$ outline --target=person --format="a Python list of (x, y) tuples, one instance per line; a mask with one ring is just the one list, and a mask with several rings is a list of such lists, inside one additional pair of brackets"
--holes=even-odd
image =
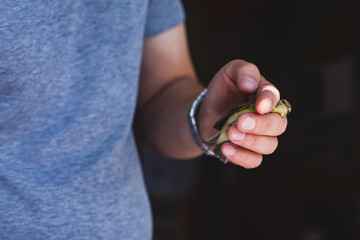
[[(0, 239), (150, 239), (152, 235), (151, 211), (143, 180), (133, 135), (132, 128), (134, 118), (134, 127), (163, 154), (174, 159), (188, 159), (198, 156), (203, 153), (195, 143), (189, 129), (187, 117), (190, 106), (204, 88), (198, 81), (189, 55), (184, 24), (184, 13), (179, 0), (145, 0), (61, 1), (16, 0), (0, 2), (0, 203)], [(197, 110), (196, 118), (201, 139), (207, 139), (214, 134), (213, 124), (229, 109), (255, 96), (257, 113), (245, 114), (228, 130), (231, 142), (222, 145), (222, 151), (232, 163), (247, 168), (258, 167), (262, 160), (262, 155), (272, 153), (277, 147), (277, 136), (284, 132), (287, 122), (277, 114), (268, 113), (279, 99), (279, 91), (263, 77), (256, 66), (243, 60), (234, 60), (224, 66), (212, 79), (202, 103)]]

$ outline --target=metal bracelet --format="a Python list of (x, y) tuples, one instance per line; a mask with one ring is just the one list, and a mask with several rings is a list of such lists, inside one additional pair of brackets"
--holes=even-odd
[(207, 92), (207, 88), (200, 93), (200, 94), (195, 100), (192, 105), (189, 111), (188, 118), (190, 129), (190, 130), (195, 142), (205, 154), (211, 156), (215, 156), (214, 152), (210, 149), (209, 149), (207, 145), (203, 143), (203, 142), (200, 138), (199, 132), (197, 126), (195, 117), (197, 110), (198, 107), (202, 101)]

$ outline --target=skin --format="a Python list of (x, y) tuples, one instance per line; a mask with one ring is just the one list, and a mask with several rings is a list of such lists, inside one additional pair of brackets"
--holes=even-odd
[[(189, 129), (187, 118), (188, 111), (193, 101), (204, 88), (197, 79), (191, 60), (188, 48), (184, 24), (181, 24), (163, 33), (146, 39), (144, 43), (137, 110), (134, 123), (135, 129), (163, 154), (171, 158), (182, 159), (187, 159), (199, 156), (202, 152), (194, 142)], [(223, 144), (222, 151), (232, 163), (248, 168), (258, 167), (262, 161), (262, 155), (274, 152), (278, 144), (277, 136), (281, 135), (286, 130), (287, 120), (276, 113), (268, 113), (276, 104), (280, 97), (279, 91), (261, 75), (259, 70), (254, 64), (241, 60), (233, 60), (220, 69), (208, 85), (208, 92), (198, 110), (197, 119), (201, 139), (207, 139), (217, 133), (213, 128), (214, 123), (232, 108), (255, 98), (255, 107), (258, 113), (243, 114), (238, 120), (236, 126), (232, 126), (228, 132), (231, 143)]]

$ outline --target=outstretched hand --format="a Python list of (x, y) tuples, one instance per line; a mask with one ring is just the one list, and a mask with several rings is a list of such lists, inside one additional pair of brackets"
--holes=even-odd
[(213, 128), (214, 123), (228, 111), (233, 108), (251, 100), (255, 100), (255, 106), (257, 113), (247, 113), (240, 116), (236, 125), (229, 128), (228, 135), (231, 142), (224, 143), (221, 149), (223, 154), (233, 163), (248, 168), (254, 168), (261, 164), (263, 154), (271, 154), (277, 147), (278, 143), (277, 136), (281, 135), (285, 130), (287, 125), (287, 119), (276, 113), (269, 113), (274, 107), (280, 99), (280, 94), (276, 87), (265, 79), (260, 73), (258, 68), (254, 64), (241, 60), (234, 60), (227, 64), (217, 73), (209, 84), (207, 93), (199, 109), (197, 120), (198, 122), (201, 139), (205, 140), (213, 136), (217, 132)]

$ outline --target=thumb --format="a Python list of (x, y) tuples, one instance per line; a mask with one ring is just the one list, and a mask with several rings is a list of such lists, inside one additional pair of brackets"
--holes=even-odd
[(261, 77), (258, 90), (257, 89), (256, 96), (255, 107), (257, 112), (261, 114), (264, 114), (270, 112), (275, 106), (278, 102), (280, 98), (280, 93), (278, 89), (272, 84), (263, 77)]

